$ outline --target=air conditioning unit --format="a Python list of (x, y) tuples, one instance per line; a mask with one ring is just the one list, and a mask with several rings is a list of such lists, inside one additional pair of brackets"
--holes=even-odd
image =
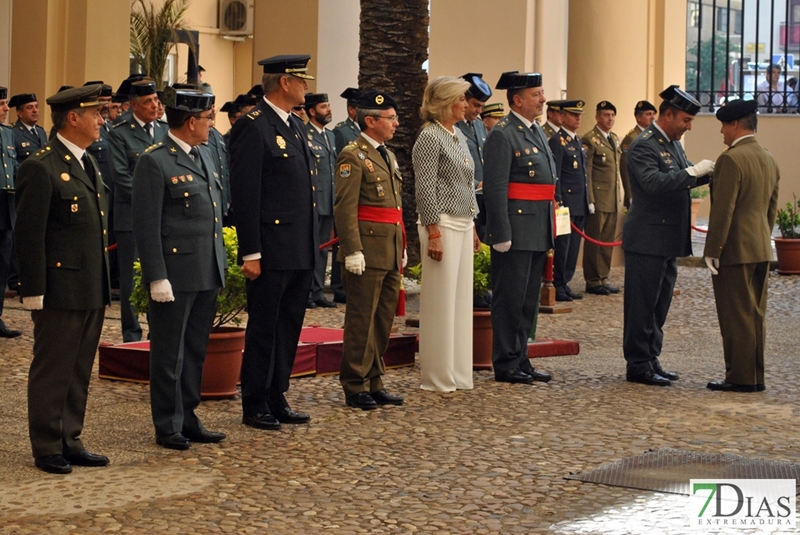
[(221, 35), (238, 36), (244, 36), (253, 34), (254, 0), (220, 0), (219, 7), (219, 27)]

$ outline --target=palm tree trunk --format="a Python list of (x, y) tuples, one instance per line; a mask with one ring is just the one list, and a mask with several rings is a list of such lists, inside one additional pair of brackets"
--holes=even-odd
[(393, 139), (387, 143), (396, 155), (404, 181), (402, 195), (404, 219), (407, 231), (409, 266), (419, 262), (419, 241), (416, 229), (416, 210), (414, 177), (411, 157), (412, 147), (422, 123), (419, 113), (428, 73), (421, 66), (428, 58), (429, 28), (428, 0), (361, 0), (359, 71), (359, 86), (362, 91), (377, 89), (388, 92), (397, 101), (400, 124)]

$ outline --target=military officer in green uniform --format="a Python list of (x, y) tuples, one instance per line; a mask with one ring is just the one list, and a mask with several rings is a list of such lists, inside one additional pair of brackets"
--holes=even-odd
[[(305, 110), (310, 122), (305, 125), (308, 145), (315, 157), (318, 180), (318, 195), (317, 210), (319, 225), (319, 243), (323, 244), (330, 241), (334, 223), (333, 211), (335, 190), (335, 169), (338, 152), (334, 134), (324, 127), (332, 121), (332, 114), (327, 93), (310, 93), (305, 95)], [(308, 307), (336, 308), (336, 304), (326, 298), (323, 293), (325, 274), (330, 248), (326, 248), (319, 251), (315, 262), (314, 273)], [(333, 265), (337, 264), (334, 257)]]
[(496, 381), (529, 384), (537, 381), (548, 382), (551, 374), (535, 370), (528, 358), (528, 342), (537, 314), (543, 272), (547, 251), (554, 247), (554, 215), (556, 176), (556, 166), (546, 138), (535, 118), (541, 116), (545, 100), (541, 74), (512, 71), (502, 74), (495, 88), (507, 90), (507, 100), (512, 111), (493, 128), (486, 141), (483, 192), (487, 217), (486, 243), (491, 245), (492, 290), (493, 364)]
[(356, 113), (357, 105), (361, 92), (355, 88), (348, 88), (339, 96), (346, 99), (348, 118), (344, 121), (337, 123), (333, 129), (336, 143), (340, 150), (351, 142), (356, 140), (362, 131), (356, 121)]
[(487, 130), (487, 136), (489, 131), (505, 116), (504, 105), (500, 102), (484, 105), (480, 115)]
[[(586, 171), (588, 180), (589, 210), (585, 224), (585, 232), (589, 237), (602, 242), (613, 242), (615, 238), (618, 208), (620, 197), (620, 180), (619, 165), (622, 153), (618, 136), (612, 130), (616, 116), (616, 107), (608, 101), (600, 101), (596, 108), (596, 126), (582, 137), (582, 142), (586, 151)], [(608, 280), (611, 268), (612, 248), (594, 244), (587, 240), (584, 244), (583, 255), (583, 268), (587, 294), (608, 295), (619, 292), (619, 288), (610, 284)]]
[(340, 374), (340, 381), (344, 390), (347, 405), (365, 410), (374, 409), (379, 405), (402, 405), (402, 397), (386, 393), (381, 377), (385, 374), (384, 352), (388, 346), (390, 332), (398, 300), (405, 255), (401, 196), (402, 178), (394, 155), (383, 144), (392, 138), (398, 125), (397, 104), (389, 94), (370, 90), (360, 96), (356, 118), (362, 131), (357, 140), (341, 150), (337, 162), (336, 191), (334, 214), (340, 241), (338, 260), (344, 264), (343, 276), (347, 299), (344, 332), (344, 343)]
[(107, 229), (108, 205), (106, 191), (95, 160), (84, 150), (98, 137), (103, 121), (100, 111), (100, 84), (63, 91), (47, 99), (58, 132), (52, 142), (31, 156), (20, 166), (17, 177), (17, 216), (15, 239), (27, 245), (18, 249), (21, 294), (24, 308), (30, 310), (34, 326), (33, 358), (28, 379), (28, 412), (29, 434), (36, 466), (47, 472), (62, 474), (71, 472), (73, 466), (103, 466), (109, 463), (108, 457), (87, 452), (81, 440), (90, 377), (104, 318), (104, 309), (110, 302)]
[(133, 228), (142, 268), (142, 282), (149, 290), (150, 344), (150, 387), (151, 409), (157, 444), (170, 449), (188, 449), (191, 442), (212, 443), (224, 440), (225, 434), (206, 430), (195, 412), (200, 402), (200, 387), (209, 334), (213, 323), (217, 293), (224, 284), (226, 258), (222, 229), (222, 186), (209, 151), (197, 149), (207, 140), (213, 119), (213, 95), (198, 90), (167, 87), (164, 91), (164, 102), (170, 130), (163, 140), (147, 149), (139, 159), (134, 172), (132, 198)]
[(489, 86), (482, 78), (482, 74), (476, 73), (468, 73), (460, 77), (471, 83), (466, 93), (467, 107), (464, 120), (455, 124), (464, 134), (467, 139), (467, 144), (475, 166), (474, 177), (474, 184), (476, 188), (481, 187), (483, 180), (483, 149), (488, 132), (480, 117), (484, 103), (491, 97), (492, 92)]
[(542, 126), (543, 131), (548, 140), (554, 135), (556, 134), (561, 127), (561, 113), (560, 103), (563, 101), (557, 100), (546, 101), (547, 108), (546, 115), (546, 120)]
[[(0, 86), (0, 144), (0, 163), (2, 167), (0, 171), (0, 286), (4, 286), (10, 270), (12, 259), (12, 237), (14, 224), (16, 217), (14, 189), (16, 169), (18, 165), (12, 129), (5, 124), (9, 110), (7, 88)], [(0, 319), (0, 338), (11, 338), (21, 335), (21, 331), (9, 329), (4, 322)], [(0, 317), (3, 311), (3, 300), (0, 300)]]
[(780, 173), (776, 159), (759, 144), (756, 138), (758, 103), (754, 100), (733, 100), (717, 110), (716, 117), (722, 122), (723, 143), (729, 147), (717, 158), (711, 190), (711, 206), (704, 258), (711, 272), (718, 319), (723, 342), (725, 369), (724, 380), (708, 382), (707, 386), (710, 390), (733, 392), (755, 392), (765, 390), (764, 362), (769, 264), (772, 259), (771, 235), (776, 216)]
[(20, 94), (12, 96), (8, 103), (10, 108), (16, 108), (18, 120), (13, 127), (17, 160), (20, 164), (32, 154), (47, 145), (47, 138), (45, 130), (37, 124), (39, 119), (39, 109), (36, 94), (29, 94)]
[(153, 80), (145, 79), (130, 84), (132, 112), (129, 118), (114, 126), (110, 135), (114, 190), (114, 225), (119, 266), (120, 302), (123, 340), (127, 342), (141, 340), (142, 331), (137, 318), (129, 301), (133, 286), (133, 264), (136, 258), (132, 224), (131, 207), (132, 175), (137, 161), (147, 148), (163, 139), (167, 131), (166, 125), (157, 120), (158, 109), (156, 90)]
[(624, 193), (624, 204), (625, 208), (629, 208), (631, 204), (631, 193), (630, 180), (627, 165), (627, 153), (630, 146), (634, 139), (649, 126), (655, 119), (657, 110), (653, 104), (645, 100), (641, 100), (635, 105), (634, 114), (637, 125), (626, 134), (621, 143), (621, 147), (622, 153), (620, 161), (620, 172)]
[(630, 175), (633, 201), (624, 224), (622, 247), (625, 253), (625, 279), (623, 349), (627, 370), (626, 381), (658, 386), (669, 386), (679, 375), (663, 368), (659, 360), (663, 343), (663, 328), (670, 306), (677, 274), (677, 257), (692, 255), (690, 219), (691, 200), (690, 189), (707, 183), (714, 168), (714, 161), (704, 160), (693, 166), (687, 157), (679, 140), (690, 128), (702, 105), (693, 97), (674, 84), (660, 93), (659, 117), (630, 145), (627, 164)]

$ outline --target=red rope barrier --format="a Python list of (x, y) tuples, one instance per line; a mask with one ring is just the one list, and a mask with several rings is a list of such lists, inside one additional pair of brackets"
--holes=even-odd
[(704, 229), (696, 227), (697, 226), (692, 225), (691, 227), (692, 229), (702, 233), (708, 233), (708, 229)]
[(570, 220), (570, 224), (573, 230), (576, 232), (587, 241), (596, 245), (606, 247), (616, 247), (622, 245), (622, 241), (608, 242), (603, 242), (596, 240), (592, 238), (587, 235), (581, 230)]
[(336, 237), (329, 241), (324, 243), (319, 246), (319, 250), (322, 250), (332, 246), (333, 245), (337, 243), (339, 243), (339, 239), (340, 238)]

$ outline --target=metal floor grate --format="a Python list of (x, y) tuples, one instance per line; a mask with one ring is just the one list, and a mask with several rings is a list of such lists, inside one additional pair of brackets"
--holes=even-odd
[(598, 468), (567, 476), (566, 479), (599, 484), (654, 491), (690, 495), (689, 479), (791, 479), (800, 480), (800, 464), (760, 459), (748, 459), (739, 455), (695, 452), (666, 448), (655, 451), (649, 451), (643, 454), (607, 464)]

